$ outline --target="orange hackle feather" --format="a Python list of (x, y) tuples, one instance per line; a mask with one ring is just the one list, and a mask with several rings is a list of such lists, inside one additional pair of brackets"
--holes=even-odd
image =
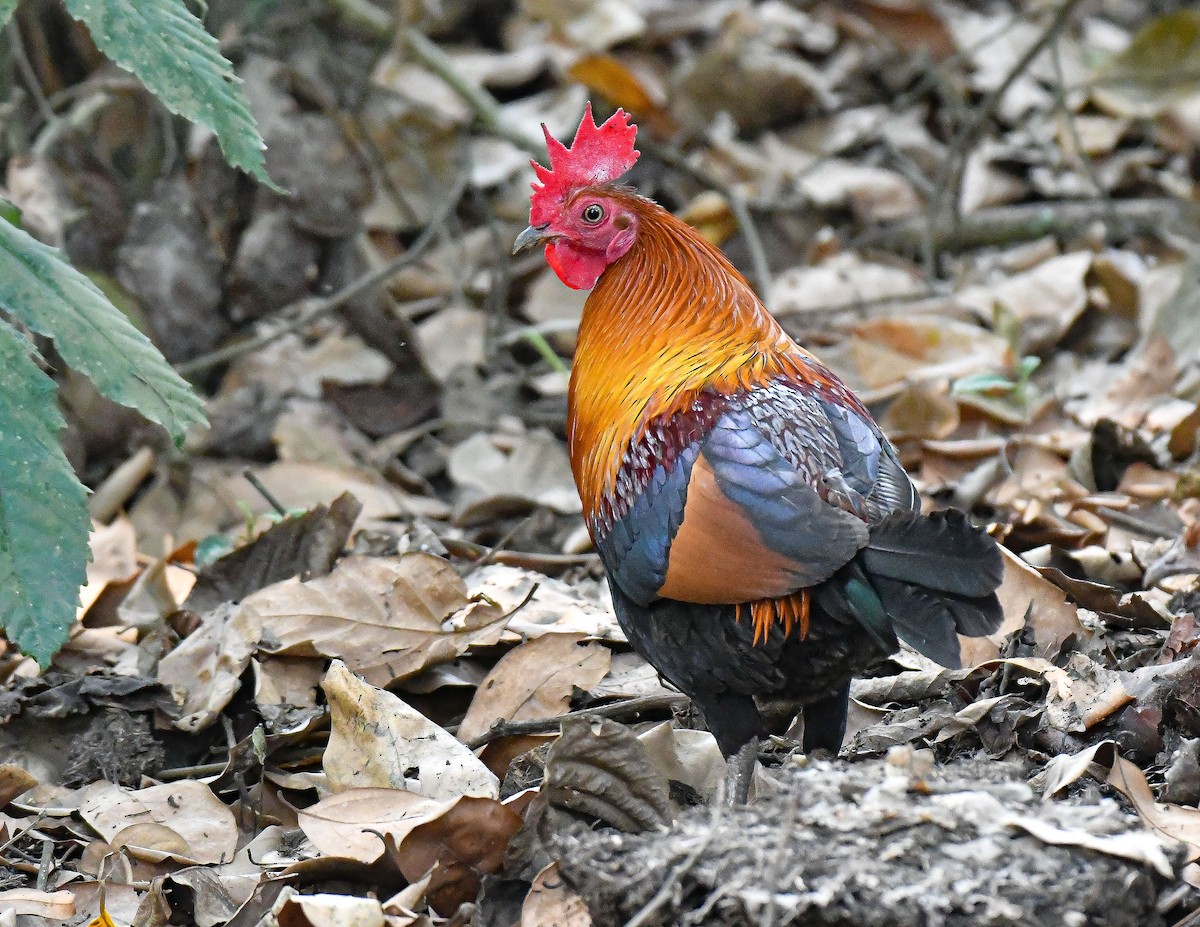
[[(787, 335), (725, 256), (689, 226), (656, 205), (631, 192), (608, 186), (591, 190), (618, 200), (638, 218), (637, 239), (630, 252), (604, 272), (584, 306), (570, 389), (568, 426), (571, 463), (589, 523), (599, 515), (604, 498), (610, 497), (627, 452), (653, 419), (689, 409), (705, 389), (727, 394), (752, 388), (780, 377), (829, 387), (826, 369)], [(807, 595), (797, 594), (748, 602), (756, 628), (756, 643), (775, 622), (807, 632), (808, 614)]]

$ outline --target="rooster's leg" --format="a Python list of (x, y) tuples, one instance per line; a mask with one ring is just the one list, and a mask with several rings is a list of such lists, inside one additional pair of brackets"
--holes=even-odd
[(803, 709), (804, 723), (802, 747), (806, 754), (818, 749), (826, 749), (836, 756), (840, 750), (845, 735), (849, 702), (850, 681), (848, 679), (835, 693), (824, 699), (807, 704)]
[(742, 746), (740, 750), (727, 758), (727, 768), (725, 798), (727, 804), (732, 806), (746, 804), (758, 756), (759, 738), (755, 737)]
[(725, 800), (731, 804), (742, 804), (746, 802), (756, 760), (758, 744), (765, 733), (761, 716), (754, 700), (751, 696), (726, 691), (720, 694), (702, 691), (689, 693), (704, 717), (707, 726), (714, 736), (727, 764)]

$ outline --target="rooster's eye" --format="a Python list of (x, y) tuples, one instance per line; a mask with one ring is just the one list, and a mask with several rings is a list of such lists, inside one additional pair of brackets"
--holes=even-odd
[(604, 211), (603, 207), (596, 203), (592, 203), (585, 208), (581, 213), (583, 221), (589, 224), (598, 224), (604, 217)]

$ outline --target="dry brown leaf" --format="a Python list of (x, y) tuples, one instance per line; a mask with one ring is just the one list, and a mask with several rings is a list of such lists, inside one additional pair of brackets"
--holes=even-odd
[(525, 14), (550, 24), (556, 33), (574, 45), (587, 50), (600, 51), (641, 35), (645, 28), (645, 21), (638, 11), (639, 4), (627, 0), (541, 0), (522, 0), (520, 6)]
[(91, 558), (87, 566), (87, 580), (80, 593), (79, 618), (86, 614), (110, 583), (126, 582), (132, 580), (138, 571), (136, 543), (136, 534), (131, 522), (123, 516), (116, 519), (108, 526), (94, 527), (89, 539)]
[[(582, 508), (564, 445), (547, 431), (540, 429), (523, 435), (505, 436), (500, 441), (484, 433), (478, 433), (455, 447), (449, 456), (448, 467), (451, 477), (457, 485), (471, 491), (466, 499), (472, 507), (493, 502), (495, 498), (510, 498), (544, 506), (562, 514), (578, 514)], [(468, 523), (472, 520), (469, 510), (460, 513), (459, 520)]]
[(996, 284), (972, 286), (958, 292), (954, 298), (956, 303), (972, 310), (983, 320), (990, 321), (998, 304), (1022, 321), (1022, 335), (1026, 347), (1034, 349), (1055, 344), (1080, 315), (1087, 304), (1085, 277), (1092, 263), (1092, 253), (1076, 252), (1045, 261), (1028, 271), (1008, 278)]
[(462, 904), (471, 903), (478, 897), (482, 876), (499, 872), (503, 866), (509, 841), (522, 826), (522, 817), (510, 808), (491, 798), (463, 797), (444, 812), (414, 827), (393, 851), (395, 861), (403, 875), (412, 882), (432, 873), (426, 895), (431, 908), (445, 915), (453, 914)]
[(995, 633), (985, 638), (961, 638), (963, 666), (975, 666), (999, 656), (1001, 646), (1009, 634), (1024, 628), (1027, 614), (1039, 655), (1054, 657), (1064, 642), (1073, 635), (1083, 636), (1087, 633), (1079, 621), (1078, 610), (1067, 602), (1065, 594), (1005, 547), (1000, 547), (1005, 563), (1004, 579), (997, 593), (1004, 611), (1005, 621)]
[(6, 912), (16, 915), (31, 915), (60, 921), (72, 918), (76, 915), (75, 894), (67, 889), (51, 892), (29, 889), (19, 888), (0, 891), (0, 912)]
[[(191, 468), (191, 479), (182, 495), (175, 484), (161, 479), (142, 494), (129, 512), (144, 551), (162, 552), (161, 540), (166, 534), (178, 540), (203, 538), (214, 533), (244, 530), (247, 509), (257, 517), (273, 510), (244, 476), (244, 464), (199, 460)], [(442, 501), (408, 494), (387, 483), (378, 473), (364, 469), (346, 470), (293, 461), (279, 461), (254, 472), (284, 509), (310, 510), (318, 505), (328, 505), (348, 491), (363, 505), (359, 523), (396, 518), (402, 516), (446, 517), (450, 510)]]
[(38, 779), (22, 767), (14, 764), (7, 763), (0, 765), (0, 809), (4, 808), (15, 798), (38, 784)]
[(914, 270), (892, 264), (866, 261), (854, 252), (841, 252), (814, 266), (796, 267), (784, 271), (775, 278), (771, 287), (771, 309), (777, 314), (799, 314), (838, 307), (850, 308), (860, 302), (907, 296), (922, 290), (920, 275)]
[(232, 604), (219, 607), (205, 615), (199, 627), (160, 661), (158, 671), (159, 681), (183, 694), (180, 717), (172, 720), (172, 725), (180, 730), (196, 732), (210, 725), (238, 691), (241, 677), (262, 637), (262, 622), (254, 608)]
[(254, 661), (255, 683), (254, 695), (255, 703), (269, 730), (278, 733), (299, 728), (322, 712), (316, 702), (316, 693), (324, 673), (323, 661), (315, 659), (267, 656)]
[(412, 553), (393, 558), (349, 557), (341, 560), (329, 575), (304, 583), (293, 579), (268, 587), (244, 599), (243, 607), (253, 608), (263, 620), (264, 636), (263, 650), (276, 654), (338, 658), (373, 685), (385, 686), (435, 664), (451, 661), (472, 646), (496, 643), (504, 629), (504, 612), (495, 605), (469, 599), (463, 581), (446, 560), (424, 553)]
[(162, 824), (151, 822), (130, 824), (120, 830), (107, 842), (112, 849), (126, 849), (134, 858), (155, 863), (171, 858), (178, 859), (189, 859), (190, 848), (187, 842), (178, 832)]
[(460, 741), (467, 742), (484, 733), (497, 721), (553, 717), (566, 711), (575, 688), (586, 690), (600, 681), (609, 670), (612, 655), (608, 648), (596, 643), (581, 646), (586, 637), (578, 634), (548, 634), (520, 645), (503, 656), (478, 688), (457, 733)]
[(726, 775), (726, 764), (714, 737), (709, 732), (677, 728), (667, 720), (638, 735), (638, 739), (646, 749), (651, 762), (658, 771), (669, 780), (681, 782), (693, 788), (707, 800), (713, 799)]
[(1185, 844), (1189, 863), (1200, 858), (1200, 809), (1156, 801), (1143, 773), (1137, 766), (1120, 755), (1115, 742), (1106, 740), (1073, 755), (1061, 754), (1052, 758), (1034, 780), (1034, 784), (1042, 790), (1044, 798), (1048, 800), (1064, 788), (1098, 766), (1105, 773), (1104, 780), (1128, 799), (1147, 828), (1162, 837)]
[(323, 767), (334, 793), (374, 786), (406, 789), (426, 797), (444, 799), (464, 795), (498, 797), (499, 781), (474, 754), (452, 736), (395, 695), (362, 682), (339, 661), (334, 661), (323, 683), (331, 714), (331, 735), (323, 757)]
[(619, 107), (632, 114), (638, 124), (648, 129), (654, 136), (671, 137), (678, 129), (678, 125), (668, 109), (650, 93), (642, 79), (631, 71), (623, 62), (609, 54), (591, 54), (581, 58), (569, 68), (568, 73), (572, 78), (585, 86), (595, 95), (607, 100), (614, 108)]
[(290, 886), (285, 886), (264, 922), (295, 927), (386, 927), (387, 921), (384, 916), (381, 904), (377, 899), (356, 897), (342, 894), (300, 894)]
[(556, 863), (552, 863), (537, 874), (522, 906), (520, 927), (591, 927), (592, 921), (585, 903), (562, 879)]
[(870, 320), (855, 326), (852, 337), (842, 346), (822, 353), (826, 360), (870, 401), (893, 397), (912, 381), (958, 378), (973, 373), (1009, 368), (1011, 349), (1003, 339), (976, 326), (958, 320), (932, 315), (893, 315)]
[[(531, 571), (502, 564), (491, 564), (473, 572), (466, 580), (469, 595), (496, 602), (506, 612), (511, 613), (506, 628), (526, 639), (534, 639), (546, 634), (580, 634), (592, 638), (615, 641), (625, 640), (611, 610), (583, 597), (580, 589)], [(528, 597), (535, 584), (537, 589)]]
[[(454, 843), (456, 860), (471, 859), (478, 868), (499, 866), (506, 842), (520, 825), (520, 818), (516, 813), (493, 799), (466, 797), (438, 800), (400, 789), (365, 788), (348, 790), (329, 797), (298, 813), (300, 826), (315, 846), (325, 855), (355, 859), (365, 863), (375, 862), (385, 851), (384, 838), (392, 850), (400, 853), (406, 876), (412, 881), (419, 879), (430, 869), (429, 851), (432, 847)], [(436, 824), (422, 836), (415, 833), (425, 824)], [(405, 855), (410, 837), (416, 841), (410, 855)]]
[(299, 395), (314, 399), (322, 398), (322, 383), (329, 382), (348, 384), (377, 384), (386, 379), (393, 369), (392, 363), (379, 351), (365, 344), (357, 334), (328, 333), (314, 345), (309, 346), (298, 335), (288, 334), (237, 360), (223, 379), (218, 395), (224, 395), (245, 385), (260, 384), (278, 395)]
[(1065, 669), (1070, 679), (1066, 686), (1051, 689), (1047, 697), (1046, 718), (1051, 726), (1061, 731), (1082, 732), (1088, 730), (1134, 699), (1126, 689), (1120, 674), (1102, 667), (1083, 654), (1076, 652), (1070, 654)]
[(206, 785), (193, 779), (131, 791), (109, 783), (95, 783), (82, 791), (79, 814), (110, 844), (118, 833), (133, 824), (153, 823), (168, 826), (184, 840), (189, 850), (183, 862), (213, 864), (231, 861), (236, 849), (237, 829), (232, 811), (216, 797)]

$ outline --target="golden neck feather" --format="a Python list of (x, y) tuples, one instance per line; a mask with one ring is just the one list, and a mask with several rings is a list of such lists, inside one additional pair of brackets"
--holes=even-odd
[(684, 409), (707, 386), (726, 393), (743, 389), (792, 368), (800, 350), (771, 316), (730, 262), (697, 232), (654, 203), (629, 193), (620, 198), (639, 217), (637, 239), (628, 253), (611, 265), (601, 276), (585, 304), (569, 391), (568, 438), (572, 467), (588, 515), (594, 514), (605, 491), (610, 491), (626, 451), (652, 418)]

